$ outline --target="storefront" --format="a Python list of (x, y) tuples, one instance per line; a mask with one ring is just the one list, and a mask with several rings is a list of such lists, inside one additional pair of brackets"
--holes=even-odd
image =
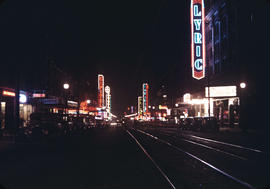
[[(216, 117), (220, 124), (224, 126), (237, 126), (239, 123), (239, 111), (240, 99), (237, 95), (237, 86), (217, 86), (215, 87), (210, 87), (209, 92), (210, 90), (210, 97), (208, 97), (208, 87), (205, 88), (205, 95), (201, 94), (197, 95), (192, 95), (188, 93), (183, 96), (183, 101), (177, 104), (178, 108), (177, 109), (183, 110), (182, 106), (186, 106), (187, 112), (182, 111), (185, 117), (201, 117), (212, 116)], [(210, 108), (209, 106), (210, 103)]]
[(240, 99), (237, 95), (237, 87), (235, 86), (217, 86), (215, 87), (210, 87), (209, 91), (207, 86), (205, 89), (205, 95), (208, 99), (208, 90), (210, 93), (210, 97), (213, 101), (213, 116), (215, 116), (219, 121), (221, 125), (232, 126), (237, 126), (239, 122), (239, 111)]
[[(12, 89), (5, 87), (0, 87), (0, 104), (1, 102), (0, 111), (0, 128), (3, 129), (10, 129), (14, 128), (15, 102), (15, 98), (16, 94), (14, 89)], [(19, 103), (20, 126), (24, 126), (24, 127), (29, 123), (30, 119), (30, 115), (34, 110), (32, 106), (28, 102), (28, 98), (29, 94), (27, 92), (21, 91), (20, 90), (20, 95), (19, 99), (20, 105)]]

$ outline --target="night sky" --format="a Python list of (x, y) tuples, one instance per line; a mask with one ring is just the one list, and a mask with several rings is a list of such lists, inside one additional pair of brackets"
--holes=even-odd
[(33, 0), (24, 1), (20, 0), (7, 0), (0, 6), (0, 47), (1, 53), (0, 60), (1, 64), (0, 85), (12, 86), (14, 78), (14, 68), (20, 69), (22, 74), (22, 87), (27, 89), (40, 88), (46, 83), (47, 66), (46, 57), (52, 57), (57, 65), (75, 78), (88, 81), (93, 85), (97, 85), (97, 74), (102, 73), (105, 77), (105, 85), (110, 85), (112, 93), (112, 104), (113, 112), (120, 113), (129, 105), (136, 105), (137, 96), (141, 94), (142, 82), (148, 82), (150, 86), (150, 95), (155, 95), (159, 87), (163, 84), (168, 88), (168, 92), (176, 97), (180, 96), (190, 88), (189, 83), (191, 79), (190, 60), (190, 36), (189, 13), (190, 1), (184, 0), (108, 0), (86, 1), (52, 0), (41, 1)]

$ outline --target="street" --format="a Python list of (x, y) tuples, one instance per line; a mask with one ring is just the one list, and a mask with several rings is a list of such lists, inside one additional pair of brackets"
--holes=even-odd
[(24, 1), (0, 0), (0, 53), (0, 189), (172, 189), (270, 189), (270, 144), (268, 118), (268, 71), (269, 59), (270, 27), (266, 27), (270, 11), (270, 0), (194, 0), (180, 1), (162, 0), (74, 1), (68, 0)]
[[(259, 188), (263, 189), (269, 187), (269, 171), (270, 166), (267, 145), (263, 148), (256, 148), (242, 144), (243, 138), (228, 134), (194, 133), (187, 131), (181, 131), (177, 135), (176, 128), (154, 128), (146, 127), (125, 129), (121, 127), (112, 128), (92, 128), (79, 135), (55, 137), (47, 141), (26, 142), (18, 141), (14, 143), (10, 141), (0, 141), (1, 150), (0, 181), (3, 187), (8, 189), (35, 188)], [(229, 138), (236, 143), (230, 143)], [(254, 141), (254, 137), (249, 138)]]
[(1, 156), (0, 183), (8, 189), (37, 188), (150, 188), (159, 188), (168, 188), (166, 182), (164, 182), (159, 174), (153, 166), (123, 129), (114, 129), (100, 130), (92, 130), (85, 136), (75, 136), (68, 138), (58, 138), (54, 141), (39, 143), (25, 143), (9, 144), (1, 142)]

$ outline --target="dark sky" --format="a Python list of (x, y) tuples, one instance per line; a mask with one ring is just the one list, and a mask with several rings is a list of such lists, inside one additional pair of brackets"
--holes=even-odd
[(77, 79), (90, 81), (91, 85), (97, 85), (97, 74), (102, 73), (105, 77), (105, 84), (111, 86), (113, 112), (120, 113), (129, 105), (136, 105), (137, 96), (141, 94), (142, 82), (148, 82), (150, 86), (150, 95), (155, 95), (158, 88), (163, 84), (168, 88), (170, 94), (176, 97), (191, 89), (190, 50), (189, 0), (100, 0), (92, 1), (48, 0), (44, 1), (34, 0), (6, 0), (0, 7), (0, 62), (1, 66), (0, 85), (12, 86), (14, 79), (14, 68), (20, 69), (22, 74), (22, 87), (27, 88), (39, 88), (46, 83), (47, 66), (46, 57), (53, 57), (55, 64)]
[(47, 65), (46, 56), (53, 57), (57, 65), (74, 77), (89, 80), (93, 85), (97, 85), (97, 74), (103, 73), (105, 77), (105, 83), (111, 86), (113, 109), (118, 112), (122, 111), (127, 105), (136, 104), (137, 95), (141, 94), (142, 82), (149, 82), (152, 95), (156, 93), (157, 88), (162, 84), (166, 85), (170, 91), (180, 91), (181, 80), (185, 80), (185, 76), (189, 66), (188, 62), (189, 52), (189, 1), (147, 0), (113, 0), (82, 1), (52, 0), (41, 1), (33, 0), (24, 1), (18, 0), (7, 0), (0, 6), (0, 48), (1, 52), (0, 61), (6, 72), (1, 74), (1, 84), (9, 85), (14, 77), (14, 67), (21, 70), (25, 88), (40, 87), (37, 85), (45, 81)]

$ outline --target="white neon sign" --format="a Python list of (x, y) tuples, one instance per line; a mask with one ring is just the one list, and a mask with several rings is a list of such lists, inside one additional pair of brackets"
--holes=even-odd
[[(218, 86), (216, 87), (210, 87), (210, 97), (232, 97), (237, 96), (237, 90), (236, 86)], [(205, 96), (208, 97), (208, 87), (205, 87)]]

